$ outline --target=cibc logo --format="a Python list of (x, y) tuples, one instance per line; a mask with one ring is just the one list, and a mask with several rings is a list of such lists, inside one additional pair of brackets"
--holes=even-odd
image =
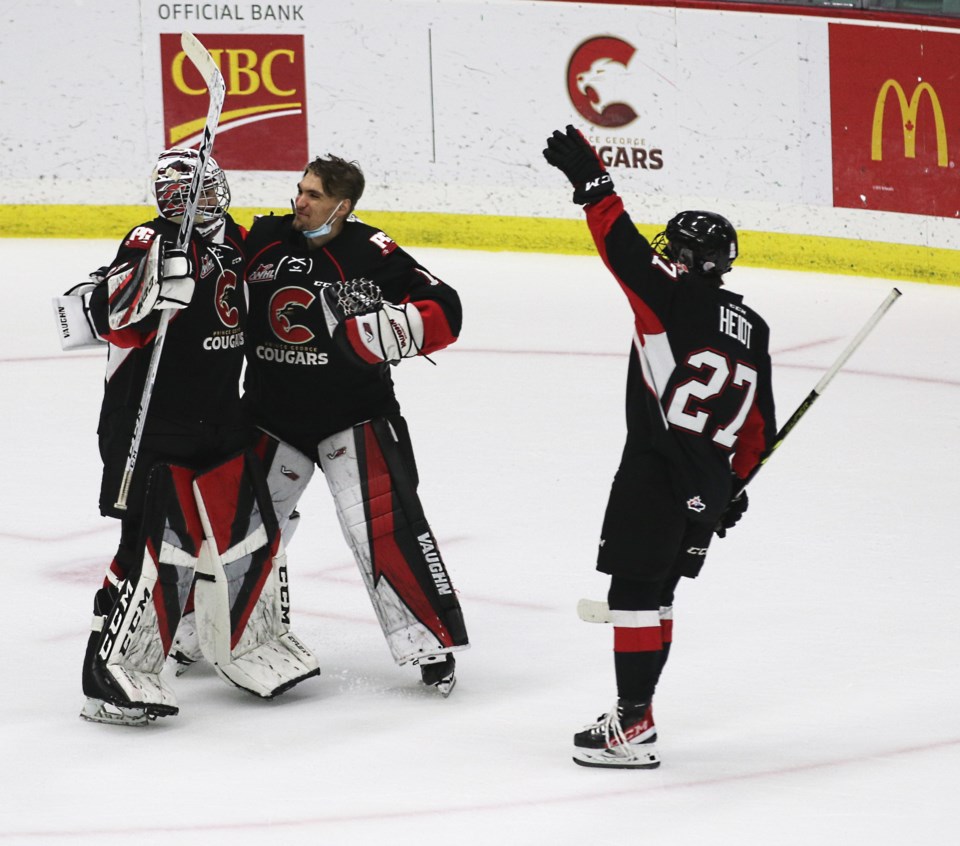
[[(219, 166), (226, 169), (301, 171), (308, 156), (306, 95), (303, 36), (295, 34), (257, 35), (237, 33), (226, 35), (203, 34), (199, 37), (222, 73), (226, 87), (226, 97), (217, 133), (214, 154)], [(186, 58), (180, 46), (180, 34), (164, 33), (160, 35), (164, 125), (164, 147), (193, 147), (200, 141), (207, 114), (207, 90), (198, 72)]]
[(883, 158), (882, 142), (884, 113), (889, 94), (892, 90), (896, 95), (903, 127), (903, 154), (905, 158), (916, 159), (916, 137), (919, 111), (922, 97), (926, 95), (929, 102), (934, 122), (937, 154), (937, 165), (945, 169), (949, 164), (945, 121), (939, 98), (933, 86), (926, 82), (920, 82), (914, 89), (909, 101), (901, 84), (893, 79), (887, 79), (880, 88), (875, 105), (871, 138), (871, 160), (880, 162)]
[(585, 40), (573, 51), (567, 67), (567, 90), (573, 106), (584, 119), (597, 126), (615, 128), (626, 126), (638, 117), (636, 110), (627, 101), (630, 87), (629, 83), (628, 66), (636, 51), (634, 47), (625, 41), (611, 36), (598, 36)]

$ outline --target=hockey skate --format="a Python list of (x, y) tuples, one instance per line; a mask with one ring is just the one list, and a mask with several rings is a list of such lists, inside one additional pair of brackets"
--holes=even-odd
[(79, 716), (86, 721), (115, 725), (138, 727), (145, 726), (151, 718), (144, 708), (132, 707), (122, 707), (95, 697), (87, 697)]
[(448, 697), (456, 683), (455, 670), (455, 659), (453, 654), (447, 654), (428, 656), (421, 658), (416, 662), (420, 669), (423, 683), (437, 689), (444, 698)]
[(645, 702), (632, 702), (620, 699), (609, 713), (599, 717), (596, 723), (588, 726), (574, 736), (574, 762), (580, 766), (597, 767), (649, 769), (659, 768), (660, 760), (655, 747), (657, 735), (650, 704)]

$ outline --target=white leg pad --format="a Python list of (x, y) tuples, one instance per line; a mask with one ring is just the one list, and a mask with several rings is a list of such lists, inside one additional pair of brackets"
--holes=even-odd
[[(317, 659), (289, 629), (289, 605), (286, 561), (275, 518), (260, 512), (261, 507), (271, 508), (268, 496), (240, 498), (249, 506), (249, 533), (231, 546), (226, 545), (233, 528), (233, 513), (225, 519), (221, 502), (215, 498), (222, 489), (223, 479), (218, 475), (224, 465), (194, 480), (194, 491), (205, 535), (197, 570), (198, 577), (195, 588), (196, 619), (201, 651), (223, 679), (262, 698), (272, 698), (305, 679), (320, 674)], [(241, 471), (235, 466), (225, 474), (228, 479), (246, 478), (246, 467)], [(245, 456), (233, 460), (243, 463)]]
[[(384, 515), (369, 521), (367, 510), (372, 500), (391, 496), (391, 490), (379, 491), (378, 485), (383, 484), (385, 477), (379, 476), (372, 481), (363, 479), (356, 440), (362, 427), (355, 427), (336, 434), (319, 443), (318, 450), (321, 467), (335, 501), (339, 521), (345, 538), (353, 553), (393, 659), (399, 666), (421, 658), (466, 648), (466, 644), (456, 645), (445, 644), (423, 620), (437, 617), (422, 588), (410, 572), (409, 564), (396, 546), (392, 537), (395, 525), (406, 517), (387, 506), (377, 506)], [(375, 561), (370, 538), (382, 542), (387, 553)]]

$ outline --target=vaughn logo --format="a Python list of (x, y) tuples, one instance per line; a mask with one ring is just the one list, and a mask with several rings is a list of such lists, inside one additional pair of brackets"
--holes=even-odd
[(432, 537), (428, 531), (418, 536), (424, 558), (440, 595), (447, 595), (453, 593), (449, 580), (438, 550)]
[[(226, 87), (226, 97), (216, 137), (216, 157), (218, 164), (226, 170), (300, 171), (308, 157), (306, 95), (303, 36), (296, 34), (259, 35), (243, 33), (203, 34), (200, 39), (221, 71)], [(200, 142), (207, 113), (208, 93), (199, 73), (186, 58), (177, 32), (160, 34), (164, 130), (163, 147), (194, 147)]]
[(577, 111), (584, 119), (597, 126), (609, 128), (623, 127), (637, 119), (638, 115), (633, 106), (629, 103), (631, 83), (628, 67), (636, 51), (632, 45), (618, 38), (607, 36), (597, 36), (589, 39), (580, 44), (571, 55), (567, 69), (567, 90), (572, 103)]

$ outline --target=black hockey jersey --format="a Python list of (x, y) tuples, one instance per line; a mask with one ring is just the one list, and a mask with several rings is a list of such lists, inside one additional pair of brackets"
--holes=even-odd
[[(148, 418), (185, 424), (234, 422), (239, 416), (239, 383), (242, 370), (246, 307), (243, 289), (243, 231), (229, 216), (213, 244), (194, 231), (188, 251), (196, 287), (190, 305), (175, 312), (170, 318), (148, 412)], [(155, 311), (137, 323), (115, 331), (108, 323), (109, 288), (105, 281), (96, 288), (91, 298), (91, 310), (98, 333), (110, 343), (101, 421), (118, 409), (138, 409), (161, 315)], [(158, 235), (174, 243), (180, 226), (160, 217), (133, 228), (124, 238), (112, 263), (106, 271), (141, 262)]]
[(453, 288), (436, 278), (383, 232), (351, 216), (337, 236), (319, 249), (309, 249), (305, 237), (292, 228), (293, 215), (260, 217), (253, 222), (246, 244), (248, 259), (246, 277), (251, 302), (243, 405), (258, 426), (315, 458), (317, 442), (332, 434), (375, 417), (399, 412), (389, 365), (358, 365), (330, 339), (318, 291), (324, 284), (364, 278), (376, 283), (381, 289), (384, 300), (397, 304), (414, 303), (423, 317), (424, 344), (420, 354), (428, 354), (452, 344), (460, 332), (462, 313), (459, 297)]
[(679, 276), (677, 266), (661, 257), (636, 229), (616, 193), (586, 207), (587, 220), (601, 258), (619, 282), (633, 309), (635, 328), (628, 375), (627, 406), (628, 438), (638, 438), (666, 456), (672, 465), (675, 486), (692, 519), (714, 523), (729, 501), (732, 486), (731, 469), (741, 478), (746, 478), (772, 443), (776, 432), (769, 351), (769, 329), (761, 317), (743, 303), (742, 297), (690, 272)]

